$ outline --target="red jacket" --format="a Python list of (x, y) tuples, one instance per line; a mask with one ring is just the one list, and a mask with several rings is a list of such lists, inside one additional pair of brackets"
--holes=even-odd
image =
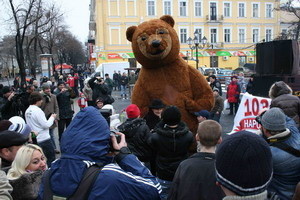
[(230, 81), (232, 82), (228, 85), (227, 90), (227, 98), (229, 103), (237, 103), (239, 102), (240, 88), (238, 84), (237, 85), (237, 81)]
[(68, 78), (67, 83), (70, 87), (75, 87), (75, 80), (79, 79), (78, 78), (77, 76), (73, 77), (72, 76)]

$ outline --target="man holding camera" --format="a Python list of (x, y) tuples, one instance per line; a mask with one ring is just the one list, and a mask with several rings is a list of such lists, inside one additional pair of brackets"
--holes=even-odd
[(13, 92), (9, 86), (4, 86), (2, 90), (3, 94), (3, 97), (1, 98), (0, 99), (1, 119), (5, 119), (7, 120), (14, 116), (18, 116), (18, 112), (14, 105), (14, 100), (15, 92)]
[[(70, 198), (77, 189), (85, 173), (90, 167), (96, 163), (101, 166), (95, 180), (90, 186), (88, 195), (86, 199), (108, 199), (112, 200), (127, 199), (133, 199), (156, 200), (160, 199), (160, 186), (155, 177), (149, 171), (130, 151), (125, 140), (125, 135), (121, 133), (115, 133), (121, 137), (118, 143), (115, 136), (110, 136), (110, 132), (109, 127), (106, 121), (97, 109), (93, 107), (87, 107), (78, 113), (73, 120), (68, 129), (64, 132), (61, 144), (62, 157), (54, 162), (49, 170), (49, 185), (44, 181), (40, 189), (38, 199), (44, 199), (50, 188), (55, 196), (66, 197)], [(109, 150), (109, 143), (111, 139), (115, 157), (108, 156)]]
[(100, 96), (104, 100), (108, 98), (107, 97), (109, 90), (108, 88), (104, 82), (103, 78), (99, 77), (101, 76), (96, 76), (92, 78), (88, 81), (88, 83), (91, 88), (93, 92), (92, 98), (94, 103)]

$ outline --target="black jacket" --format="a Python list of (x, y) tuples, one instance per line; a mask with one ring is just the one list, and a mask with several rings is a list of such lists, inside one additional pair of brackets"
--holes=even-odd
[(127, 144), (132, 153), (138, 157), (140, 161), (144, 162), (148, 162), (152, 156), (152, 150), (148, 143), (147, 142), (150, 136), (150, 131), (144, 119), (140, 118), (132, 118), (128, 119), (122, 124), (118, 127), (119, 131), (125, 134)]
[(105, 100), (108, 94), (109, 89), (108, 88), (103, 82), (103, 84), (99, 84), (95, 83), (96, 77), (92, 78), (88, 81), (88, 83), (91, 88), (93, 92), (92, 98), (95, 103), (96, 99), (100, 97)]
[(0, 116), (3, 121), (3, 119), (7, 120), (14, 116), (19, 116), (19, 111), (23, 110), (23, 105), (21, 101), (15, 97), (10, 100), (12, 101), (10, 101), (5, 97), (0, 97), (0, 104), (1, 116)]
[(71, 107), (71, 97), (70, 90), (68, 90), (64, 92), (59, 92), (61, 91), (57, 88), (54, 92), (54, 93), (56, 96), (59, 109), (59, 119), (69, 119), (73, 117), (74, 112)]
[(168, 199), (173, 200), (218, 200), (222, 199), (225, 195), (222, 191), (221, 187), (216, 185), (215, 162), (215, 153), (205, 153), (200, 152), (193, 155), (189, 158), (182, 162), (179, 166), (174, 177), (172, 186), (169, 194)]
[(177, 128), (171, 128), (165, 125), (165, 124), (162, 120), (156, 127), (155, 131), (149, 139), (149, 143), (156, 152), (156, 156), (157, 174), (158, 178), (169, 181), (172, 181), (177, 168), (181, 161), (185, 160), (188, 156), (188, 152), (189, 148), (193, 142), (193, 134), (189, 130), (188, 126), (184, 122), (180, 122)]
[(154, 114), (152, 110), (150, 109), (148, 113), (145, 115), (144, 119), (145, 119), (148, 126), (150, 130), (154, 129), (155, 127), (161, 120), (158, 116)]
[(120, 84), (124, 86), (128, 84), (128, 77), (126, 76), (121, 76), (119, 80), (120, 80)]

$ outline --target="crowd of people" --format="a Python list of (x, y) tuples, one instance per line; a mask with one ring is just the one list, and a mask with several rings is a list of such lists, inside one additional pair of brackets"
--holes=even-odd
[[(218, 199), (254, 199), (258, 200), (273, 199), (299, 199), (300, 191), (297, 185), (300, 180), (300, 138), (299, 125), (300, 101), (298, 97), (293, 96), (291, 88), (282, 81), (274, 83), (270, 89), (269, 95), (272, 100), (270, 108), (259, 114), (256, 119), (261, 127), (257, 134), (246, 131), (240, 131), (222, 139), (222, 127), (219, 123), (224, 104), (221, 84), (213, 74), (209, 78), (215, 101), (214, 107), (210, 111), (202, 110), (192, 113), (199, 123), (195, 137), (181, 118), (181, 114), (177, 106), (166, 106), (162, 100), (154, 99), (148, 107), (148, 112), (144, 117), (136, 104), (130, 104), (125, 108), (126, 120), (116, 113), (113, 107), (114, 99), (111, 95), (113, 90), (120, 90), (122, 99), (128, 98), (126, 91), (127, 86), (134, 88), (136, 77), (134, 73), (128, 75), (115, 72), (112, 80), (107, 73), (103, 78), (97, 75), (78, 84), (81, 75), (75, 74), (54, 78), (54, 83), (43, 76), (40, 85), (34, 80), (24, 86), (16, 83), (15, 88), (5, 86), (1, 88), (0, 155), (1, 160), (0, 181), (0, 199), (51, 199), (55, 196), (68, 198), (87, 199), (203, 199), (211, 200)], [(240, 85), (241, 77), (232, 76), (225, 95), (230, 105), (230, 115), (237, 112), (240, 95), (243, 89), (250, 91), (253, 79), (246, 85)], [(80, 111), (74, 116), (74, 103), (78, 104)], [(191, 152), (191, 146), (197, 142), (197, 152)], [(54, 130), (57, 126), (59, 138), (55, 138)]]

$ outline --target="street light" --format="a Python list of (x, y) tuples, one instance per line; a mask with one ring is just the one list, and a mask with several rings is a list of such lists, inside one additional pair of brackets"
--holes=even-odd
[[(189, 46), (189, 48), (193, 51), (195, 48), (196, 50), (196, 68), (198, 71), (199, 66), (198, 51), (199, 48), (202, 49), (204, 48), (207, 42), (207, 38), (204, 36), (201, 40), (200, 35), (200, 34), (197, 29), (194, 33), (194, 38), (193, 40), (190, 36), (187, 41), (187, 42)], [(202, 45), (199, 44), (201, 43)]]

